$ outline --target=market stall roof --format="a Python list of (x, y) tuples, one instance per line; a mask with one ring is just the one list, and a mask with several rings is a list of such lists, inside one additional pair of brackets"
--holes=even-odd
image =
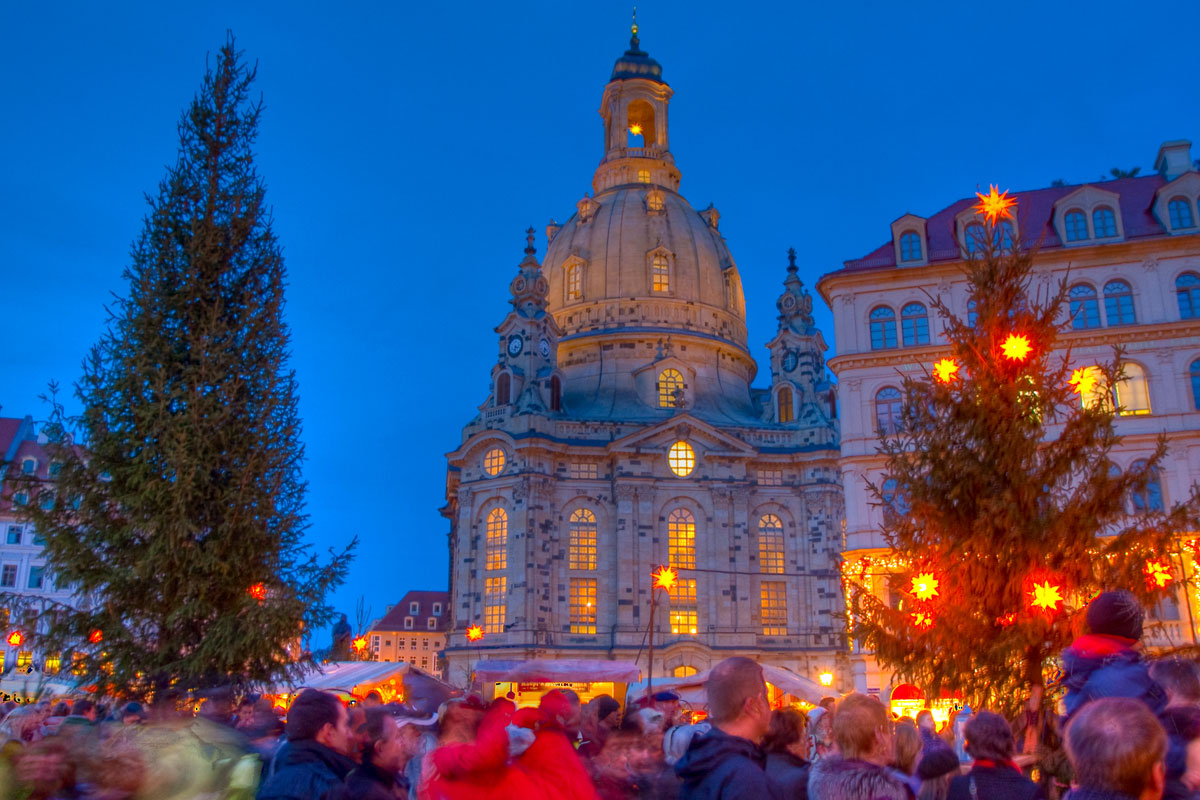
[(299, 678), (283, 685), (276, 685), (279, 690), (311, 688), (329, 691), (340, 690), (351, 692), (356, 686), (374, 686), (394, 678), (415, 675), (440, 683), (436, 678), (406, 662), (328, 662)]
[(566, 660), (547, 660), (526, 661), (506, 660), (488, 660), (479, 662), (474, 670), (476, 680), (486, 683), (503, 682), (575, 682), (579, 683), (606, 682), (631, 683), (639, 679), (640, 671), (635, 663), (622, 661), (574, 659)]
[[(818, 704), (822, 698), (829, 696), (840, 698), (841, 694), (832, 689), (782, 667), (762, 665), (765, 680), (784, 692), (813, 705)], [(710, 674), (707, 670), (687, 677), (661, 680), (655, 677), (653, 685), (656, 691), (667, 690), (675, 691), (685, 702), (694, 703), (707, 701), (704, 685)], [(629, 687), (629, 697), (633, 698), (645, 693), (645, 684), (636, 684)]]

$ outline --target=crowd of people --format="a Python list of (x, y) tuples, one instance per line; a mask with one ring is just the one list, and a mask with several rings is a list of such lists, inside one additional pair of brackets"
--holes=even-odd
[(1022, 719), (1010, 720), (988, 710), (977, 710), (962, 725), (939, 728), (930, 710), (899, 720), (874, 696), (855, 693), (824, 700), (806, 713), (792, 708), (771, 709), (761, 665), (745, 657), (729, 657), (712, 668), (705, 684), (707, 717), (698, 723), (673, 693), (664, 691), (623, 705), (606, 694), (584, 703), (570, 690), (550, 690), (536, 707), (519, 708), (507, 696), (485, 703), (475, 695), (448, 700), (433, 714), (411, 705), (383, 704), (377, 694), (349, 707), (333, 694), (306, 688), (285, 712), (263, 699), (210, 695), (199, 708), (171, 697), (147, 710), (133, 702), (107, 709), (87, 699), (5, 706), (0, 729), (0, 800), (361, 800), (640, 800), (648, 798), (691, 800), (1060, 800), (1200, 800), (1200, 672), (1196, 663), (1178, 658), (1149, 661), (1140, 650), (1143, 610), (1127, 592), (1105, 592), (1087, 608), (1088, 631), (1063, 654), (1063, 714), (1048, 710), (1035, 690)]

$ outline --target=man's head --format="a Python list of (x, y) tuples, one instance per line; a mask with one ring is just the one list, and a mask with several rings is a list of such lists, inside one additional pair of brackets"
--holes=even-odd
[(760, 741), (768, 729), (771, 711), (768, 700), (766, 686), (761, 666), (751, 659), (744, 657), (730, 657), (720, 662), (711, 669), (705, 685), (709, 708), (709, 716), (714, 725), (730, 735), (737, 735), (755, 742)]
[(1188, 705), (1200, 705), (1200, 675), (1194, 662), (1179, 658), (1168, 658), (1153, 662), (1150, 666), (1150, 676), (1166, 690), (1169, 707)]
[(559, 690), (568, 703), (570, 711), (568, 715), (563, 721), (563, 726), (566, 731), (573, 735), (578, 733), (582, 722), (582, 711), (580, 698), (574, 690), (567, 688)]
[(662, 711), (664, 716), (664, 722), (668, 727), (674, 725), (679, 713), (680, 703), (679, 695), (671, 691), (659, 691), (654, 696), (654, 703), (655, 707)]
[(833, 736), (842, 756), (848, 759), (857, 759), (886, 766), (892, 758), (893, 748), (891, 725), (886, 709), (878, 699), (863, 694), (851, 693), (838, 703), (833, 715)]
[(929, 709), (923, 709), (916, 715), (916, 723), (919, 731), (924, 731), (931, 734), (935, 734), (937, 729), (936, 721), (932, 713)]
[(285, 733), (290, 742), (313, 741), (347, 756), (354, 755), (355, 737), (350, 727), (348, 711), (338, 698), (332, 694), (313, 689), (304, 689), (295, 699), (288, 711)]
[(1167, 737), (1160, 723), (1143, 703), (1129, 698), (1103, 698), (1084, 705), (1069, 723), (1066, 733), (1066, 749), (1075, 773), (1075, 782), (1081, 788), (1104, 792), (1117, 792), (1145, 800), (1156, 800), (1162, 796), (1165, 780), (1165, 758), (1167, 747)]
[(1089, 604), (1086, 611), (1086, 622), (1088, 630), (1094, 634), (1110, 635), (1136, 641), (1142, 638), (1144, 612), (1139, 602), (1133, 594), (1125, 590), (1101, 592)]
[(381, 693), (373, 690), (367, 694), (363, 700), (362, 705), (367, 708), (377, 707), (383, 705)]
[(964, 726), (965, 750), (976, 760), (983, 759), (999, 762), (1009, 761), (1013, 756), (1015, 748), (1012, 730), (1006, 720), (998, 714), (986, 710), (977, 712)]
[(596, 720), (597, 724), (611, 730), (618, 728), (620, 724), (620, 704), (613, 698), (605, 693), (593, 698), (588, 705)]
[(367, 708), (362, 728), (363, 734), (361, 738), (361, 758), (363, 764), (371, 764), (387, 772), (396, 773), (402, 769), (413, 754), (415, 739), (410, 736), (402, 736), (396, 721), (388, 710), (379, 705)]
[(72, 715), (85, 717), (91, 721), (95, 721), (97, 717), (97, 713), (95, 704), (89, 700), (85, 699), (80, 699), (75, 702), (71, 711)]
[(137, 702), (131, 701), (124, 706), (122, 710), (121, 719), (122, 723), (127, 725), (140, 724), (145, 720), (145, 713), (141, 705)]

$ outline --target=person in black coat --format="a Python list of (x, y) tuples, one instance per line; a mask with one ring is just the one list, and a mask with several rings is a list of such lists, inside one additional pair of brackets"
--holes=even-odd
[(367, 708), (362, 729), (364, 737), (361, 753), (362, 761), (346, 778), (346, 796), (351, 800), (392, 800), (407, 795), (409, 786), (401, 774), (413, 752), (412, 739), (402, 736), (398, 725), (390, 711), (383, 707)]
[(761, 746), (766, 753), (766, 773), (778, 785), (784, 797), (806, 800), (810, 765), (803, 756), (807, 753), (808, 745), (805, 735), (805, 717), (801, 712), (790, 708), (780, 708), (772, 712), (767, 733)]
[(974, 760), (972, 770), (951, 780), (947, 800), (1036, 800), (1042, 796), (1038, 785), (1024, 776), (1013, 760), (1015, 746), (1012, 731), (1007, 721), (999, 715), (988, 711), (979, 711), (966, 725), (964, 730), (965, 748)]
[(350, 728), (348, 711), (335, 695), (312, 689), (305, 689), (297, 697), (289, 710), (285, 731), (288, 741), (282, 764), (258, 791), (257, 800), (341, 800), (344, 796), (344, 780), (355, 764), (350, 758), (356, 740)]

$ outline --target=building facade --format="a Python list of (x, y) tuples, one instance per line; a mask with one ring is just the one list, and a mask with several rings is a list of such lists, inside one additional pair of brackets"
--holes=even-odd
[(409, 591), (378, 620), (373, 622), (366, 634), (368, 659), (376, 661), (407, 662), (438, 678), (442, 678), (441, 654), (445, 647), (450, 615), (450, 593), (443, 591)]
[[(1157, 506), (1186, 498), (1200, 472), (1200, 182), (1186, 141), (1171, 141), (1159, 148), (1154, 174), (1076, 186), (1060, 186), (1019, 193), (1009, 235), (1028, 243), (1041, 242), (1035, 257), (1034, 289), (1044, 297), (1065, 278), (1069, 281), (1069, 329), (1059, 341), (1078, 368), (1111, 360), (1114, 344), (1125, 346), (1126, 380), (1118, 385), (1116, 401), (1123, 409), (1115, 427), (1123, 440), (1115, 460), (1121, 468), (1152, 454), (1159, 433), (1167, 434), (1171, 448), (1157, 480), (1137, 502)], [(892, 222), (890, 242), (818, 280), (818, 290), (833, 312), (837, 354), (828, 364), (837, 375), (842, 414), (840, 467), (846, 505), (846, 570), (861, 572), (865, 558), (885, 572), (891, 559), (880, 533), (882, 509), (875, 504), (866, 481), (884, 484), (883, 459), (877, 452), (880, 430), (893, 431), (900, 415), (900, 374), (924, 374), (946, 352), (944, 331), (925, 294), (940, 297), (962, 320), (971, 318), (963, 265), (980, 229), (973, 198), (960, 199), (927, 219), (909, 213)], [(1152, 644), (1191, 644), (1196, 642), (1197, 597), (1181, 589), (1177, 598), (1154, 611), (1162, 623), (1153, 634)], [(852, 656), (851, 687), (887, 693), (893, 679), (864, 652)], [(872, 587), (883, 597), (886, 581), (880, 576)], [(1189, 576), (1196, 565), (1184, 564)]]
[[(669, 107), (672, 94), (659, 65), (641, 49), (635, 32), (630, 48), (617, 62), (602, 95), (603, 142), (592, 188), (564, 223), (549, 223), (544, 263), (537, 260), (533, 232), (510, 288), (512, 310), (496, 329), (498, 350), (487, 396), (449, 457), (445, 513), (450, 521), (452, 621), (447, 652), (451, 683), (466, 684), (473, 660), (567, 658), (636, 660), (648, 672), (648, 633), (654, 616), (654, 675), (690, 675), (729, 655), (745, 654), (813, 678), (831, 668), (840, 642), (842, 600), (836, 563), (842, 515), (835, 394), (824, 367), (825, 343), (813, 324), (811, 299), (791, 262), (785, 274), (777, 333), (768, 344), (771, 369), (767, 386), (751, 387), (757, 367), (748, 345), (741, 274), (721, 234), (717, 209), (694, 210), (679, 192), (681, 175), (670, 150)], [(651, 594), (652, 572), (660, 564), (678, 569), (679, 586)], [(478, 623), (484, 639), (468, 643), (464, 631)]]

